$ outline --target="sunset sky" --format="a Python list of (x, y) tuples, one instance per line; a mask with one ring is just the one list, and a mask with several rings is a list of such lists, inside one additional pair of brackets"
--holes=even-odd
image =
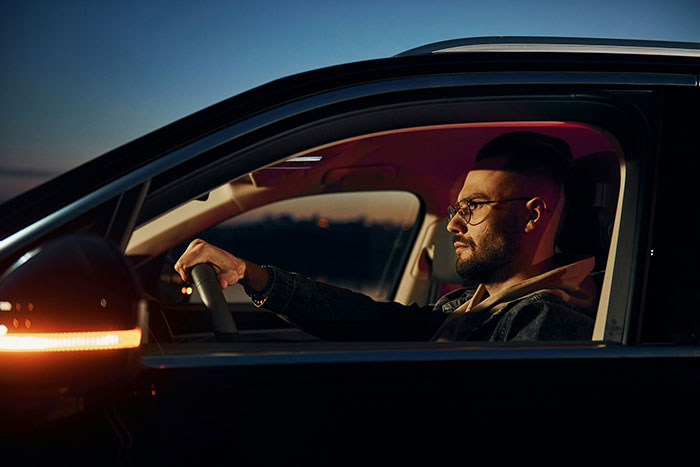
[(493, 0), (489, 1), (327, 1), (284, 2), (200, 1), (7, 1), (0, 2), (0, 23), (2, 72), (0, 76), (0, 202), (124, 143), (207, 106), (258, 85), (294, 73), (341, 63), (390, 56), (427, 43), (463, 37), (518, 35), (623, 38), (700, 42), (700, 3), (696, 0), (637, 1), (591, 0), (585, 2)]

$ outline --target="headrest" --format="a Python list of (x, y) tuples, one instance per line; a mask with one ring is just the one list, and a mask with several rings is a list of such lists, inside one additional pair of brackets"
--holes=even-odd
[(591, 256), (596, 257), (596, 270), (604, 269), (615, 219), (620, 182), (619, 164), (617, 154), (613, 152), (601, 152), (578, 158), (574, 163), (572, 182), (569, 192), (569, 202), (564, 224), (557, 243), (557, 251), (569, 261)]

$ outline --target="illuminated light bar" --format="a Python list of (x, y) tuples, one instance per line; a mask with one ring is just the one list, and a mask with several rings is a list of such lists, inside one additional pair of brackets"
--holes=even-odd
[(321, 161), (323, 156), (298, 156), (300, 157), (295, 157), (284, 162), (316, 162)]
[(46, 333), (7, 334), (8, 328), (0, 324), (0, 352), (35, 352), (80, 351), (123, 349), (139, 347), (141, 340), (141, 329), (137, 328), (129, 330), (82, 332)]
[(0, 301), (0, 311), (11, 311), (13, 307), (12, 303), (8, 301)]

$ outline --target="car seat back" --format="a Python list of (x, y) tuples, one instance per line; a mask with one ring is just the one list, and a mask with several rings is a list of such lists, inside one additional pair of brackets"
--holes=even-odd
[(594, 255), (596, 263), (594, 273), (599, 273), (604, 271), (614, 225), (620, 184), (619, 173), (619, 162), (615, 152), (598, 152), (578, 159), (574, 162), (572, 182), (569, 192), (569, 205), (563, 227), (557, 243), (557, 250), (560, 256), (565, 258), (569, 262)]

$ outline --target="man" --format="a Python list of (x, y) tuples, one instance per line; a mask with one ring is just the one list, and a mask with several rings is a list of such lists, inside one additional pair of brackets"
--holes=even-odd
[(457, 258), (456, 269), (461, 276), (479, 284), (476, 288), (463, 288), (444, 296), (433, 306), (403, 305), (396, 303), (377, 302), (364, 295), (309, 279), (271, 266), (258, 266), (200, 240), (193, 241), (174, 267), (184, 280), (189, 281), (189, 270), (197, 263), (208, 262), (215, 266), (222, 289), (239, 281), (256, 304), (276, 313), (296, 326), (320, 337), (335, 339), (524, 341), (590, 339), (592, 333), (596, 301), (590, 287), (585, 286), (594, 264), (593, 257), (561, 267), (555, 264), (554, 247), (565, 211), (567, 184), (571, 154), (568, 145), (562, 140), (531, 132), (513, 132), (493, 139), (480, 150), (474, 167), (467, 175), (455, 205), (448, 208), (448, 230), (453, 233)]

